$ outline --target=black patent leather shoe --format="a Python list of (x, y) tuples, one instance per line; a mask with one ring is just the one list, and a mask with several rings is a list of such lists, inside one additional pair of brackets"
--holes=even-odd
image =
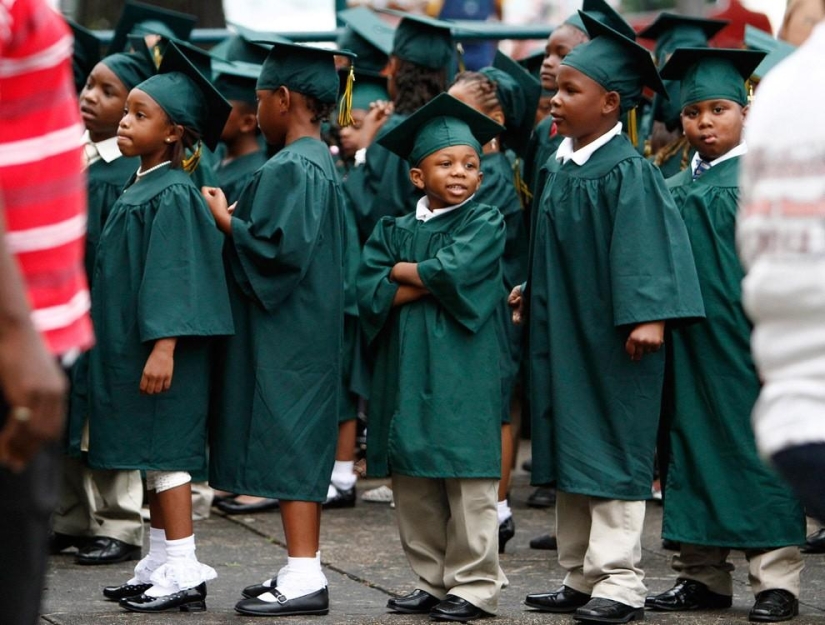
[(515, 526), (513, 517), (511, 516), (501, 523), (499, 524), (498, 533), (498, 553), (502, 555), (505, 551), (505, 547), (507, 542), (515, 536)]
[(448, 594), (445, 599), (439, 602), (429, 613), (431, 620), (440, 621), (466, 622), (490, 616), (490, 614), (472, 604), (466, 600), (457, 596)]
[(100, 565), (117, 563), (134, 560), (139, 560), (141, 556), (141, 546), (131, 545), (117, 539), (106, 537), (96, 537), (89, 543), (78, 551), (75, 560), (77, 564), (86, 565)]
[(125, 584), (118, 586), (110, 586), (104, 587), (102, 592), (107, 599), (114, 600), (118, 600), (128, 598), (143, 594), (147, 590), (151, 588), (152, 584)]
[(73, 548), (81, 549), (89, 543), (90, 538), (70, 535), (54, 532), (50, 535), (49, 542), (49, 551), (50, 555), (58, 555), (68, 549)]
[(557, 539), (555, 535), (545, 534), (532, 539), (531, 539), (529, 544), (530, 548), (540, 550), (557, 550)]
[(277, 578), (273, 578), (263, 583), (256, 584), (245, 587), (241, 592), (242, 596), (245, 598), (255, 598), (265, 593), (274, 591)]
[(356, 491), (355, 486), (347, 490), (342, 490), (332, 485), (335, 490), (335, 494), (328, 497), (322, 505), (323, 509), (328, 509), (351, 508), (355, 506), (356, 502)]
[(749, 613), (749, 621), (754, 622), (777, 622), (790, 620), (794, 617), (798, 615), (798, 601), (794, 595), (788, 591), (781, 589), (770, 589), (760, 592), (756, 597), (756, 601), (753, 607)]
[(814, 554), (825, 553), (825, 528), (823, 528), (807, 536), (805, 543), (800, 550), (804, 553)]
[(199, 586), (159, 597), (153, 597), (143, 594), (133, 597), (121, 599), (118, 605), (130, 611), (148, 613), (160, 612), (173, 609), (177, 609), (183, 612), (197, 612), (206, 610), (205, 598), (207, 593), (205, 583), (201, 583)]
[(251, 514), (275, 510), (279, 508), (279, 499), (264, 498), (260, 501), (253, 503), (241, 503), (234, 499), (224, 500), (219, 502), (214, 506), (219, 510), (229, 515), (244, 514)]
[(657, 611), (680, 611), (722, 609), (731, 607), (733, 597), (712, 592), (706, 585), (697, 581), (679, 578), (674, 587), (660, 594), (648, 596), (645, 601), (645, 607)]
[(527, 500), (527, 505), (534, 508), (546, 508), (553, 507), (556, 502), (556, 492), (554, 488), (546, 487), (537, 487)]
[(592, 598), (586, 605), (581, 607), (576, 610), (573, 616), (575, 620), (586, 622), (609, 623), (626, 623), (635, 620), (644, 620), (644, 608), (635, 608), (614, 600), (603, 598)]
[(421, 589), (417, 589), (406, 595), (389, 599), (387, 602), (387, 608), (399, 613), (412, 614), (428, 614), (441, 600)]
[(329, 598), (328, 587), (320, 590), (294, 599), (288, 599), (275, 589), (268, 589), (278, 600), (270, 603), (259, 598), (245, 598), (236, 604), (235, 610), (241, 614), (255, 616), (280, 616), (303, 615), (326, 615), (329, 610)]
[(545, 593), (536, 593), (527, 595), (524, 604), (541, 612), (562, 613), (572, 613), (578, 608), (585, 605), (591, 599), (590, 595), (578, 591), (567, 586), (563, 586), (556, 590)]

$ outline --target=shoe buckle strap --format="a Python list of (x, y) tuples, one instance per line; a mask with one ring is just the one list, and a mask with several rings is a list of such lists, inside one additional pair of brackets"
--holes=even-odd
[(285, 595), (274, 589), (273, 593), (277, 600), (279, 604), (285, 604), (288, 600)]

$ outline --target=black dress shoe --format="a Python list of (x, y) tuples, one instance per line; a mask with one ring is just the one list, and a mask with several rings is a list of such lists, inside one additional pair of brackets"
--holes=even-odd
[(399, 613), (412, 614), (428, 614), (441, 600), (421, 589), (417, 589), (406, 595), (389, 599), (387, 602), (387, 608)]
[(553, 507), (556, 502), (556, 492), (554, 488), (544, 487), (537, 487), (527, 500), (527, 505), (534, 508), (546, 508)]
[(712, 592), (706, 585), (698, 581), (678, 578), (674, 587), (660, 594), (648, 596), (645, 601), (645, 607), (658, 611), (684, 611), (704, 609), (722, 609), (731, 607), (733, 597)]
[(133, 560), (139, 560), (141, 556), (141, 546), (131, 545), (117, 539), (106, 537), (96, 537), (88, 544), (79, 550), (76, 556), (75, 560), (77, 564), (86, 565), (99, 565), (117, 563)]
[(681, 544), (680, 542), (664, 538), (666, 539), (662, 539), (662, 548), (666, 550), (675, 551), (679, 551), (681, 548)]
[(254, 616), (279, 616), (302, 615), (326, 615), (329, 610), (329, 600), (328, 587), (294, 599), (288, 599), (274, 588), (269, 590), (278, 600), (274, 602), (267, 602), (257, 598), (245, 598), (236, 604), (235, 610), (242, 614)]
[(356, 491), (355, 486), (347, 490), (342, 490), (332, 485), (335, 490), (335, 494), (327, 498), (327, 500), (322, 504), (323, 509), (353, 508), (356, 503)]
[(448, 594), (445, 599), (439, 602), (430, 612), (430, 619), (437, 621), (444, 621), (465, 622), (486, 617), (491, 615), (462, 598)]
[(530, 540), (529, 546), (533, 549), (542, 550), (557, 550), (557, 539), (555, 535), (545, 534)]
[(507, 542), (515, 536), (515, 526), (513, 517), (509, 516), (506, 520), (499, 524), (498, 533), (498, 553), (502, 555), (505, 551), (505, 547)]
[(805, 543), (801, 550), (804, 553), (814, 554), (825, 553), (825, 528), (823, 528), (807, 536)]
[(754, 622), (777, 622), (790, 620), (798, 614), (798, 600), (793, 594), (788, 591), (781, 589), (771, 589), (760, 592), (756, 597), (756, 601), (753, 607), (749, 613), (749, 621)]
[(635, 608), (614, 600), (603, 598), (592, 598), (586, 605), (577, 609), (574, 614), (574, 619), (579, 621), (605, 623), (626, 623), (630, 621), (644, 619), (644, 608)]
[(526, 472), (530, 473), (532, 470), (532, 458), (528, 458), (528, 459), (522, 462), (521, 468)]
[(276, 499), (265, 498), (258, 502), (243, 504), (234, 499), (223, 500), (217, 503), (215, 507), (221, 511), (229, 515), (258, 513), (278, 509), (280, 500)]
[(121, 599), (119, 605), (129, 611), (151, 613), (164, 611), (172, 609), (178, 609), (182, 612), (206, 611), (205, 599), (207, 594), (205, 582), (198, 586), (160, 597), (153, 597), (143, 594), (133, 597)]
[(108, 586), (103, 588), (103, 593), (105, 597), (111, 600), (118, 600), (132, 597), (143, 594), (147, 590), (153, 585), (147, 583), (145, 584), (125, 584), (118, 586)]
[(241, 593), (244, 598), (255, 598), (265, 593), (274, 591), (276, 584), (276, 578), (272, 578), (265, 583), (261, 583), (248, 586), (243, 589)]
[(536, 593), (527, 595), (524, 604), (541, 612), (564, 613), (570, 613), (589, 602), (591, 598), (588, 594), (580, 592), (567, 586), (563, 586), (556, 590), (545, 593)]
[(80, 549), (87, 545), (91, 539), (86, 537), (75, 536), (54, 532), (50, 535), (49, 544), (49, 551), (50, 555), (58, 555), (70, 548), (75, 548)]

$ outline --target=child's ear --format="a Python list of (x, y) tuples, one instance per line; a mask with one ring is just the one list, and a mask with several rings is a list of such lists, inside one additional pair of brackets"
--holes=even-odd
[(169, 130), (165, 139), (166, 143), (172, 144), (182, 139), (184, 133), (184, 129), (182, 125), (176, 124), (169, 124)]
[(289, 112), (291, 103), (291, 94), (288, 88), (284, 86), (279, 86), (274, 92), (274, 97), (277, 98), (278, 104), (278, 110), (281, 115), (283, 115)]
[(615, 91), (609, 91), (604, 95), (602, 111), (603, 115), (608, 115), (613, 113), (620, 108), (620, 95)]
[(742, 115), (743, 121), (745, 121), (749, 112), (750, 105), (745, 105), (742, 109)]
[(238, 126), (239, 130), (243, 133), (247, 133), (254, 132), (257, 127), (257, 117), (256, 113), (245, 113), (241, 118)]
[(424, 188), (423, 171), (419, 168), (410, 168), (410, 179), (414, 186), (418, 189), (423, 190)]

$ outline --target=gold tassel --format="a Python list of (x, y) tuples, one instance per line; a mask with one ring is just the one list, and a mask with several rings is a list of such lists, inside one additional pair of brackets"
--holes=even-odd
[(747, 97), (748, 106), (753, 102), (754, 96), (754, 80), (750, 79), (746, 81)]
[(466, 72), (466, 66), (464, 58), (465, 52), (462, 43), (458, 42), (456, 45), (456, 49), (458, 56), (458, 69), (459, 73)]
[(521, 159), (515, 158), (513, 165), (513, 177), (514, 183), (520, 203), (523, 210), (532, 201), (532, 195), (526, 182), (523, 180), (521, 172)]
[(637, 115), (636, 107), (635, 107), (628, 112), (628, 135), (630, 140), (635, 148), (638, 144)]
[(352, 107), (353, 85), (355, 81), (354, 69), (354, 65), (350, 65), (350, 70), (348, 75), (344, 92), (339, 102), (338, 121), (338, 125), (342, 128), (352, 125), (354, 121), (351, 114)]
[(152, 46), (152, 54), (156, 68), (159, 68), (162, 62), (163, 57), (159, 45)]
[(182, 168), (186, 173), (191, 175), (198, 167), (202, 153), (202, 143), (199, 139), (196, 149), (191, 156), (182, 160)]

